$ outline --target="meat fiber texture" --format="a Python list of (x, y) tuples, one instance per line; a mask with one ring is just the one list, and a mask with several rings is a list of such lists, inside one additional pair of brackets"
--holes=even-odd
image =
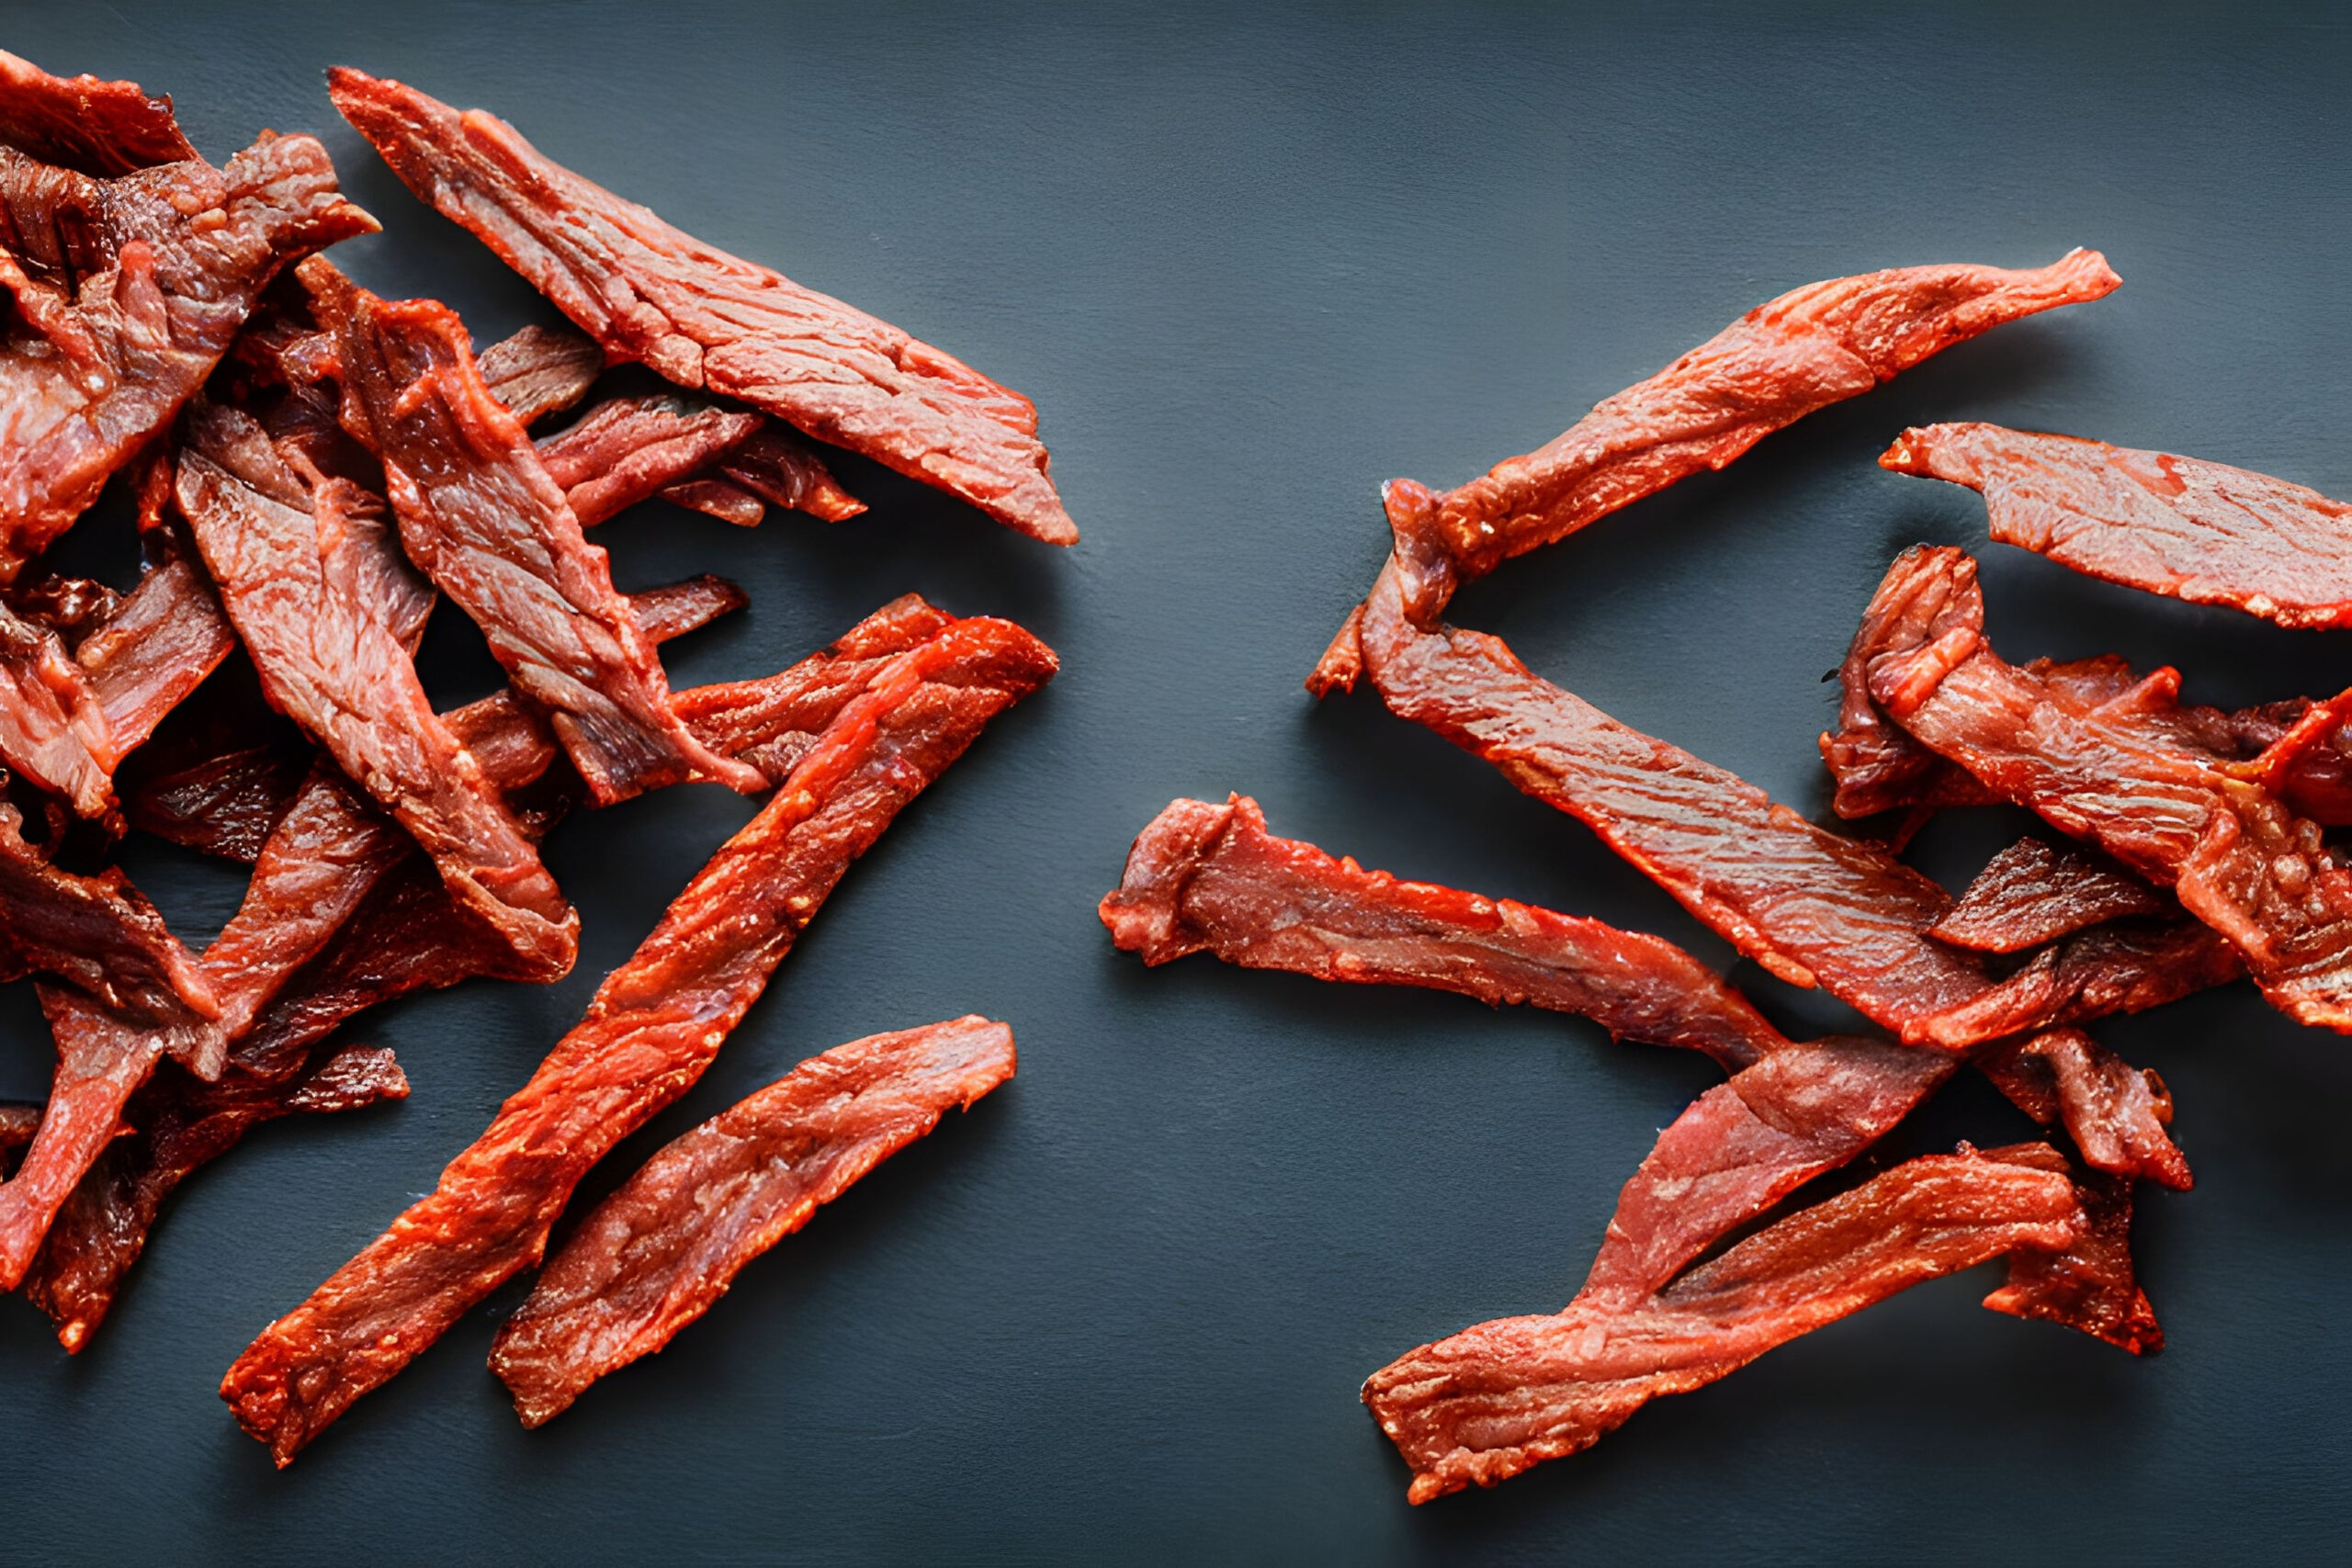
[(612, 361), (641, 362), (678, 386), (732, 396), (826, 442), (843, 446), (965, 500), (1004, 525), (1050, 544), (1073, 544), (1079, 536), (1051, 481), (1033, 403), (947, 355), (844, 303), (699, 242), (541, 155), (509, 125), (481, 110), (462, 112), (402, 85), (341, 67), (329, 73), (333, 101), (418, 196), (476, 234), (601, 344)]
[(200, 160), (177, 126), (169, 98), (150, 98), (133, 83), (102, 81), (87, 74), (62, 79), (13, 54), (0, 51), (0, 141), (40, 161), (91, 176), (118, 176), (153, 165)]
[(659, 1348), (723, 1296), (734, 1276), (891, 1155), (932, 1131), (948, 1108), (966, 1108), (1014, 1075), (1012, 1032), (1003, 1023), (970, 1017), (870, 1037), (830, 1050), (666, 1145), (581, 1223), (494, 1341), (489, 1364), (513, 1393), (523, 1425), (537, 1427), (561, 1412), (594, 1380)]
[[(757, 412), (728, 407), (686, 393), (609, 398), (565, 430), (537, 441), (540, 457), (582, 524), (589, 527), (654, 494), (740, 523), (756, 523), (769, 502), (828, 521), (842, 521), (865, 512), (865, 506), (842, 489), (813, 447)], [(749, 502), (747, 513), (719, 491)]]

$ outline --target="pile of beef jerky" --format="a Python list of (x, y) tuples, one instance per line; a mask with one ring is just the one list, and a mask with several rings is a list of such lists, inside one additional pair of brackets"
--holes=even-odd
[[(268, 133), (217, 169), (182, 137), (167, 99), (0, 55), (0, 282), (11, 299), (0, 368), (0, 965), (35, 981), (58, 1051), (50, 1100), (0, 1115), (0, 1288), (23, 1288), (75, 1350), (99, 1327), (173, 1189), (261, 1121), (402, 1098), (408, 1085), (388, 1050), (328, 1046), (339, 1025), (376, 1002), (476, 976), (547, 982), (573, 965), (579, 921), (537, 848), (564, 814), (688, 780), (770, 794), (435, 1189), (237, 1359), (221, 1393), (281, 1462), (502, 1282), (537, 1264), (577, 1180), (599, 1157), (691, 1087), (846, 869), (998, 713), (1052, 678), (1054, 653), (1021, 626), (899, 599), (779, 674), (673, 693), (657, 647), (745, 603), (716, 577), (624, 596), (585, 529), (652, 495), (749, 525), (771, 504), (836, 521), (859, 513), (813, 442), (840, 445), (944, 490), (1041, 541), (1073, 542), (1028, 400), (883, 321), (706, 245), (544, 158), (503, 122), (349, 70), (333, 73), (333, 99), (407, 183), (537, 286), (578, 330), (528, 329), (480, 353), (446, 305), (377, 299), (320, 254), (377, 223), (344, 198), (318, 141)], [(739, 1269), (878, 1161), (1013, 1072), (1011, 1032), (970, 1017), (842, 1045), (669, 1146), (582, 1225), (500, 1340), (492, 1363), (534, 1426), (699, 1314)], [(108, 858), (131, 829), (251, 865), (243, 907), (201, 954), (187, 949)], [(45, 571), (41, 556), (114, 479), (136, 498), (144, 572), (128, 593)], [(511, 683), (486, 700), (436, 712), (411, 660), (443, 595), (480, 626)], [(531, 429), (588, 400), (607, 365), (644, 364), (676, 390), (604, 400), (551, 434)]]
[[(1839, 729), (1820, 739), (1840, 817), (1872, 819), (1868, 835), (1830, 832), (1679, 748), (1629, 728), (1528, 670), (1499, 639), (1443, 622), (1457, 587), (1697, 471), (1724, 467), (1768, 434), (2008, 320), (2104, 296), (2120, 282), (2098, 254), (2079, 250), (2040, 270), (1926, 266), (1818, 282), (1765, 304), (1532, 453), (1442, 494), (1404, 479), (1383, 489), (1392, 553), (1307, 682), (1318, 697), (1367, 679), (1386, 706), (1495, 764), (1515, 786), (1576, 818), (1772, 976), (1846, 1001), (1887, 1037), (1790, 1042), (1708, 967), (1665, 941), (1542, 908), (1396, 878), (1269, 833), (1255, 802), (1178, 800), (1146, 828), (1100, 914), (1119, 945), (1157, 964), (1195, 952), (1337, 981), (1423, 986), (1588, 1016), (1619, 1038), (1705, 1051), (1730, 1075), (1676, 1120), (1624, 1188), (1582, 1290), (1558, 1313), (1487, 1322), (1407, 1353), (1367, 1381), (1363, 1397), (1413, 1471), (1412, 1501), (1488, 1484), (1592, 1445), (1650, 1399), (1711, 1383), (1777, 1345), (1925, 1280), (2006, 1256), (2008, 1278), (1985, 1306), (2067, 1325), (2142, 1355), (2163, 1342), (2130, 1254), (2134, 1184), (2189, 1187), (2163, 1083), (2118, 1058), (2081, 1026), (2245, 976), (2299, 1021), (2352, 1032), (2352, 872), (2322, 830), (2352, 822), (2352, 695), (2228, 712), (2180, 705), (2177, 671), (2137, 673), (2114, 658), (2010, 665), (1987, 645), (1973, 561), (1956, 548), (1912, 548), (1892, 565), (1841, 667)], [(2352, 621), (2352, 508), (2282, 480), (2194, 459), (1974, 423), (1905, 431), (1883, 466), (1981, 490), (1996, 536), (2106, 580), (2308, 627)], [(1914, 1158), (1809, 1205), (1796, 1190), (1857, 1157), (1961, 1070), (1978, 1071), (2052, 1134), (2047, 1142)], [(1896, 857), (1917, 826), (1943, 807), (1991, 803), (2027, 807), (2059, 832), (2009, 847), (1957, 898)]]

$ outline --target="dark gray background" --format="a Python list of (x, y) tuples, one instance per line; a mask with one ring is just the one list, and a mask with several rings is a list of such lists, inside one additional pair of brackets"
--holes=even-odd
[[(896, 321), (1035, 397), (1082, 545), (1057, 554), (854, 459), (840, 468), (874, 513), (838, 529), (779, 515), (751, 535), (654, 504), (600, 531), (625, 588), (716, 569), (748, 585), (752, 611), (670, 651), (677, 684), (773, 671), (901, 591), (1023, 620), (1060, 649), (1064, 676), (996, 728), (857, 867), (702, 1085), (591, 1182), (600, 1192), (660, 1141), (842, 1039), (977, 1010), (1015, 1025), (1021, 1077), (820, 1215), (662, 1356), (612, 1378), (547, 1430), (523, 1432), (481, 1362), (508, 1291), (277, 1475), (212, 1393), (236, 1351), (431, 1184), (752, 803), (703, 787), (571, 821), (548, 851), (584, 917), (578, 972), (539, 990), (479, 983), (383, 1010), (353, 1033), (397, 1046), (416, 1094), (397, 1109), (267, 1130), (187, 1190), (95, 1347), (68, 1360), (29, 1307), (0, 1303), (0, 1555), (27, 1560), (2186, 1560), (2322, 1552), (2346, 1529), (2352, 1210), (2347, 1042), (2289, 1026), (2241, 985), (2101, 1032), (2172, 1082), (2199, 1190), (2147, 1203), (2139, 1250), (2173, 1348), (2153, 1362), (1976, 1308), (1993, 1271), (1926, 1287), (1638, 1417), (1588, 1455), (1418, 1511), (1355, 1386), (1402, 1349), (1487, 1316), (1555, 1307), (1580, 1280), (1622, 1179), (1710, 1072), (1695, 1058), (1611, 1044), (1580, 1021), (1188, 963), (1155, 973), (1113, 950), (1091, 912), (1136, 829), (1174, 794), (1255, 793), (1276, 829), (1399, 873), (1590, 913), (1725, 951), (1577, 828), (1363, 696), (1314, 709), (1298, 682), (1382, 555), (1378, 480), (1458, 481), (1531, 446), (1765, 298), (1816, 277), (1939, 259), (2028, 265), (2097, 244), (2127, 279), (2111, 299), (2002, 330), (1484, 582), (1455, 609), (1594, 702), (1817, 813), (1828, 669), (1889, 557), (1915, 538), (1982, 544), (1974, 496), (1879, 472), (1871, 458), (1905, 423), (1981, 417), (2192, 452), (2352, 494), (2346, 32), (2338, 13), (2013, 7), (1355, 8), (1125, 15), (949, 6), (76, 4), (5, 7), (6, 48), (174, 94), (198, 146), (220, 159), (263, 126), (320, 132), (385, 231), (335, 255), (378, 290), (447, 298), (484, 341), (554, 313), (467, 236), (414, 203), (330, 109), (320, 73), (344, 61), (507, 116), (548, 152), (701, 235)], [(2003, 650), (2178, 662), (2194, 699), (2238, 703), (2352, 682), (2352, 643), (2109, 591), (2002, 548), (1984, 572)], [(129, 863), (192, 941), (226, 918), (239, 877), (149, 845)], [(1910, 1131), (1913, 1147), (2020, 1135), (2015, 1114), (1963, 1085)], [(1937, 825), (1920, 862), (1960, 880), (2018, 824), (1993, 816)], [(443, 616), (425, 668), (451, 701), (495, 681), (477, 637)], [(40, 1093), (46, 1039), (11, 997), (0, 1094)], [(1741, 964), (1736, 976), (1791, 1028), (1838, 1017)], [(127, 565), (119, 514), (74, 547)]]

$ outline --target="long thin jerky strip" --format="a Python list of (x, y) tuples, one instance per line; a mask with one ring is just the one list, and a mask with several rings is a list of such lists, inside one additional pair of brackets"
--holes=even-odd
[(639, 361), (679, 386), (737, 397), (822, 441), (844, 446), (967, 501), (1009, 526), (1051, 544), (1073, 544), (1079, 536), (1050, 480), (1033, 403), (937, 349), (846, 304), (699, 242), (541, 155), (510, 126), (481, 110), (460, 112), (410, 87), (339, 66), (329, 73), (334, 102), (418, 196), (472, 231), (602, 344), (612, 360)]
[(242, 1424), (284, 1463), (356, 1399), (390, 1377), (487, 1293), (542, 1257), (549, 1230), (581, 1176), (611, 1147), (685, 1090), (699, 1076), (852, 861), (872, 844), (893, 817), (973, 740), (989, 717), (1048, 680), (1056, 668), (1051, 651), (1017, 626), (974, 618), (899, 658), (847, 707), (762, 811), (693, 880), (635, 955), (604, 982), (587, 1013), (429, 1194), (292, 1313), (266, 1329), (227, 1372), (221, 1390)]
[(1008, 1026), (973, 1017), (866, 1038), (830, 1050), (664, 1146), (576, 1228), (494, 1341), (489, 1365), (512, 1391), (522, 1424), (536, 1428), (564, 1410), (596, 1379), (660, 1348), (725, 1294), (734, 1276), (888, 1157), (933, 1130), (947, 1109), (968, 1107), (1015, 1073), (1015, 1046)]
[(170, 1027), (212, 1019), (219, 1009), (194, 957), (168, 932), (160, 916), (116, 869), (85, 877), (54, 866), (23, 840), (17, 807), (0, 801), (0, 968), (11, 977), (40, 971), (67, 979), (120, 1018)]
[(2051, 1321), (2110, 1343), (2134, 1355), (2154, 1355), (2164, 1348), (2164, 1334), (2147, 1298), (2138, 1282), (2129, 1247), (2133, 1201), (2129, 1179), (2075, 1171), (2048, 1145), (2002, 1150), (2003, 1158), (2070, 1176), (2086, 1217), (2081, 1234), (2063, 1250), (2022, 1250), (2011, 1255), (2007, 1283), (1984, 1300), (1985, 1308), (2023, 1318)]
[(167, 714), (187, 698), (236, 648), (235, 635), (209, 582), (193, 563), (174, 554), (150, 569), (116, 611), (77, 646), (74, 657), (104, 716), (116, 754), (127, 754), (146, 741)]
[(67, 802), (83, 817), (97, 816), (111, 805), (111, 773), (119, 755), (103, 708), (57, 633), (0, 604), (0, 764)]
[(87, 73), (62, 79), (15, 55), (0, 51), (0, 141), (40, 161), (92, 176), (119, 175), (157, 164), (201, 161), (176, 124), (169, 97), (150, 98), (132, 82), (104, 82)]
[(582, 526), (592, 526), (703, 468), (747, 439), (764, 423), (764, 415), (674, 393), (606, 400), (568, 428), (537, 442), (539, 457)]

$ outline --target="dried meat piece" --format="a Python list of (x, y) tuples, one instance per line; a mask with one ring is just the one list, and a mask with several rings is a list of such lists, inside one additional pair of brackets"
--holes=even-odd
[(605, 980), (588, 1011), (476, 1142), (446, 1168), (439, 1186), (293, 1312), (266, 1329), (227, 1372), (221, 1392), (248, 1432), (269, 1444), (281, 1465), (360, 1395), (387, 1380), (491, 1291), (541, 1258), (549, 1230), (581, 1176), (605, 1153), (693, 1084), (853, 860), (872, 844), (892, 818), (972, 741), (990, 716), (1048, 680), (1057, 667), (1050, 650), (1017, 626), (972, 618), (898, 658), (847, 705), (762, 811), (692, 881), (634, 956)]
[(509, 408), (519, 423), (527, 426), (547, 416), (574, 407), (584, 399), (604, 368), (604, 353), (593, 339), (572, 330), (530, 324), (481, 352), (476, 363), (490, 391)]
[(650, 643), (638, 635), (627, 599), (613, 587), (606, 553), (589, 542), (522, 427), (481, 382), (462, 325), (447, 307), (425, 299), (389, 304), (345, 280), (322, 259), (305, 264), (300, 276), (338, 335), (345, 427), (381, 460), (406, 553), (482, 628), (492, 651), (524, 697), (550, 710), (556, 732), (601, 805), (697, 775), (747, 793), (765, 787), (759, 772), (701, 746), (670, 707), (667, 680)]
[(145, 742), (168, 713), (189, 696), (237, 647), (234, 634), (210, 582), (194, 563), (173, 552), (149, 568), (133, 591), (78, 644), (74, 657), (101, 711), (117, 756), (126, 755)]
[(718, 461), (716, 468), (730, 484), (770, 503), (831, 522), (843, 521), (865, 512), (865, 504), (844, 491), (812, 446), (784, 425), (771, 421)]
[(749, 604), (749, 597), (740, 585), (714, 574), (705, 573), (682, 581), (632, 593), (629, 597), (639, 634), (658, 644), (696, 629)]
[(1135, 841), (1120, 886), (1102, 898), (1098, 913), (1117, 944), (1156, 965), (1206, 949), (1230, 964), (1293, 971), (1328, 980), (1419, 986), (1471, 995), (1490, 1004), (1520, 1002), (1592, 1018), (1613, 1036), (1701, 1050), (1735, 1071), (1789, 1043), (1741, 995), (1689, 953), (1663, 940), (1538, 908), (1369, 872), (1306, 843), (1271, 837), (1257, 802), (1237, 795), (1221, 806), (1181, 798), (1160, 813)]
[(83, 817), (98, 816), (112, 805), (111, 774), (118, 755), (102, 707), (57, 633), (0, 604), (0, 761), (17, 774), (66, 800)]
[(1941, 941), (1976, 951), (2008, 953), (2037, 948), (2079, 931), (2114, 919), (2177, 913), (2178, 905), (2109, 861), (2075, 849), (2059, 849), (2038, 838), (2025, 837), (1996, 855), (1929, 933)]
[(661, 1348), (718, 1301), (744, 1265), (779, 1242), (886, 1158), (933, 1130), (948, 1108), (966, 1109), (1015, 1073), (1014, 1043), (1006, 1025), (973, 1017), (862, 1039), (808, 1059), (786, 1077), (667, 1145), (584, 1219), (540, 1276), (531, 1295), (501, 1329), (491, 1352), (490, 1367), (510, 1387), (523, 1425), (537, 1427), (564, 1410), (595, 1380)]
[(766, 503), (761, 497), (727, 480), (698, 478), (683, 480), (666, 486), (657, 492), (661, 499), (687, 509), (701, 512), (738, 527), (756, 526), (764, 516)]
[(1976, 1061), (2012, 1100), (2045, 1125), (2062, 1121), (2086, 1165), (2111, 1176), (2153, 1181), (2179, 1191), (2194, 1185), (2187, 1162), (2166, 1130), (2172, 1117), (2171, 1097), (2155, 1073), (2137, 1069), (2076, 1029), (2067, 1027), (1977, 1054)]
[(431, 709), (399, 634), (395, 601), (416, 596), (368, 497), (345, 480), (305, 478), (283, 459), (247, 416), (205, 403), (191, 412), (177, 482), (178, 501), (273, 705), (300, 722), (430, 853), (458, 904), (504, 937), (530, 973), (550, 978), (567, 971), (576, 953), (578, 919), (479, 767)]
[(289, 722), (269, 709), (249, 660), (239, 652), (158, 726), (155, 737), (123, 761), (115, 779), (128, 824), (178, 845), (251, 864), (305, 775), (316, 750)]
[(0, 971), (11, 977), (42, 972), (68, 980), (121, 1019), (169, 1027), (213, 1019), (219, 1009), (195, 959), (167, 931), (161, 917), (115, 868), (87, 877), (63, 870), (40, 856), (21, 836), (21, 815), (14, 806), (0, 801)]
[(2133, 1014), (2242, 977), (2246, 971), (2237, 949), (2224, 936), (2191, 917), (2169, 920), (2132, 919), (2095, 927), (2059, 941), (1966, 1003), (1913, 1021), (1906, 1036), (1912, 1043), (1957, 1049), (2021, 1032), (2036, 1032), (2118, 1014)]
[(846, 447), (965, 500), (1010, 527), (1051, 544), (1073, 544), (1079, 536), (1051, 482), (1032, 403), (952, 357), (850, 306), (705, 244), (544, 157), (509, 125), (481, 110), (461, 112), (401, 84), (339, 67), (329, 73), (334, 102), (419, 197), (467, 227), (602, 344), (611, 360), (641, 362), (678, 386), (739, 398), (821, 441)]
[(2053, 1322), (2105, 1341), (2137, 1356), (2161, 1352), (2165, 1337), (2147, 1297), (2138, 1283), (2130, 1247), (2132, 1194), (2129, 1179), (2077, 1171), (2045, 1144), (1998, 1151), (2003, 1158), (2070, 1176), (2086, 1217), (2076, 1240), (2058, 1250), (2021, 1250), (2010, 1256), (2007, 1282), (1983, 1301), (1986, 1308), (2018, 1317)]
[(15, 55), (0, 51), (0, 142), (40, 161), (92, 176), (119, 175), (158, 164), (202, 161), (176, 125), (169, 97), (150, 98), (132, 82), (106, 82), (88, 74), (62, 79)]
[(2018, 431), (1986, 423), (1953, 423), (1907, 429), (1879, 460), (1889, 470), (1966, 485), (1984, 492), (1993, 539), (2035, 551), (2084, 574), (2192, 603), (2228, 605), (2294, 628), (2352, 625), (2352, 506), (2271, 476), (2171, 454), (2116, 447), (2100, 441)]
[(1584, 1450), (1655, 1397), (1688, 1392), (1725, 1376), (1770, 1349), (1917, 1284), (2019, 1249), (2051, 1251), (2075, 1244), (2086, 1221), (2066, 1177), (1966, 1149), (1958, 1155), (1921, 1156), (1763, 1230), (1678, 1280), (1645, 1304), (1576, 1302), (1557, 1315), (1492, 1320), (1408, 1353), (1368, 1380), (1363, 1397), (1415, 1473), (1408, 1497), (1417, 1505), (1471, 1484), (1491, 1486), (1540, 1462)]
[(592, 526), (700, 470), (750, 437), (764, 422), (764, 416), (746, 410), (729, 409), (681, 393), (609, 399), (594, 407), (576, 423), (536, 444), (549, 478), (560, 488), (582, 526)]

